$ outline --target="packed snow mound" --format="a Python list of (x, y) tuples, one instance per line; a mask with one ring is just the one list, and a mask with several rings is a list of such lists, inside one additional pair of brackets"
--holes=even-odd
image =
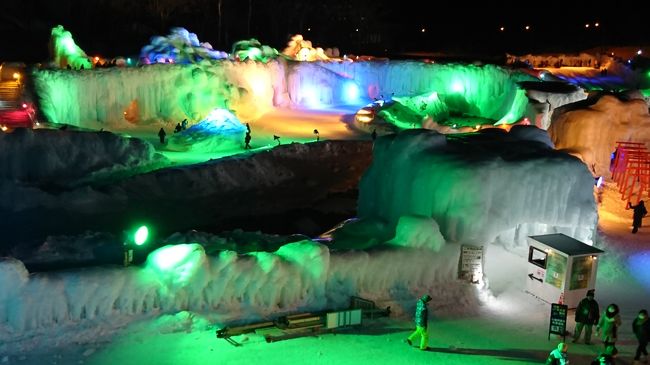
[(438, 252), (414, 249), (332, 252), (327, 246), (310, 241), (300, 241), (284, 245), (274, 252), (253, 252), (243, 255), (230, 251), (221, 251), (209, 256), (199, 244), (170, 245), (158, 249), (149, 255), (144, 266), (118, 267), (100, 267), (27, 275), (20, 261), (9, 259), (0, 262), (0, 352), (5, 352), (16, 342), (31, 339), (35, 333), (55, 332), (62, 326), (108, 320), (126, 323), (140, 319), (143, 314), (163, 314), (181, 311), (206, 312), (233, 320), (264, 317), (300, 311), (347, 307), (351, 296), (360, 296), (373, 300), (411, 300), (425, 292), (431, 295), (437, 313), (473, 313), (479, 305), (475, 286), (457, 280), (459, 249), (458, 245), (447, 245)]
[(215, 109), (202, 121), (185, 130), (175, 133), (169, 140), (167, 148), (172, 150), (187, 151), (214, 152), (241, 148), (246, 128), (237, 118), (236, 116), (226, 109)]
[(131, 138), (124, 138), (109, 132), (86, 132), (44, 129), (26, 129), (20, 128), (11, 133), (0, 133), (0, 179), (29, 183), (65, 184), (86, 177), (91, 174), (108, 171), (126, 170), (164, 163), (167, 158), (155, 152), (155, 148), (148, 142)]
[(555, 116), (548, 131), (557, 148), (562, 149), (581, 158), (592, 170), (594, 174), (604, 176), (609, 173), (610, 157), (616, 146), (616, 141), (626, 141), (650, 143), (650, 116), (647, 106), (643, 100), (637, 100), (623, 101), (614, 96), (604, 95), (594, 104), (588, 107), (567, 111), (559, 115)]
[(184, 64), (197, 63), (203, 60), (216, 60), (225, 59), (229, 56), (226, 52), (214, 50), (210, 44), (206, 42), (199, 42), (197, 35), (183, 28), (178, 27), (171, 29), (171, 33), (167, 37), (160, 36), (152, 37), (150, 44), (142, 48), (140, 56), (142, 62), (146, 64), (161, 63), (179, 63)]
[(514, 125), (509, 131), (509, 136), (516, 139), (524, 141), (534, 141), (539, 142), (552, 149), (555, 147), (548, 134), (542, 130), (534, 126), (524, 125)]
[(487, 129), (475, 134), (447, 136), (424, 130), (412, 130), (381, 137), (374, 143), (373, 162), (362, 178), (359, 187), (358, 212), (360, 219), (384, 221), (393, 231), (403, 216), (417, 216), (430, 217), (437, 222), (446, 241), (474, 244), (501, 243), (525, 248), (527, 235), (561, 232), (586, 242), (592, 242), (597, 216), (593, 193), (594, 181), (586, 166), (577, 158), (554, 150), (540, 137), (533, 137), (535, 133), (542, 134), (547, 132), (531, 127), (519, 127), (512, 134), (498, 128)]

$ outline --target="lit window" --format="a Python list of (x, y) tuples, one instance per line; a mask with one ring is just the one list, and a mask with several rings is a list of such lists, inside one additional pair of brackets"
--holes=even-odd
[(529, 249), (528, 261), (533, 264), (541, 268), (546, 269), (547, 259), (547, 252), (545, 252), (541, 250), (531, 246)]

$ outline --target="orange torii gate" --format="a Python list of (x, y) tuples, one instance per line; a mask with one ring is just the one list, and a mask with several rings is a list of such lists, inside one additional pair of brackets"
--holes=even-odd
[(616, 141), (617, 144), (610, 170), (612, 173), (612, 178), (619, 186), (619, 191), (621, 194), (621, 199), (628, 201), (636, 195), (636, 205), (640, 201), (645, 191), (650, 197), (650, 153), (642, 142), (628, 142)]

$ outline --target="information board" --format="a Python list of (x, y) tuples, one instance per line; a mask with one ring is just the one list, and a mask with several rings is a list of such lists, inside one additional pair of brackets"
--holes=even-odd
[(566, 335), (566, 331), (567, 313), (568, 309), (567, 305), (552, 303), (551, 308), (549, 328), (549, 340), (551, 334), (561, 335), (564, 339)]
[(465, 245), (461, 245), (461, 253), (459, 265), (459, 279), (468, 281), (475, 284), (479, 283), (483, 276), (483, 247)]

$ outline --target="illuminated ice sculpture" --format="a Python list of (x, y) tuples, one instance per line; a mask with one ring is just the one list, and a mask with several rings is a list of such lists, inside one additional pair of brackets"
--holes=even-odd
[(146, 64), (163, 63), (176, 63), (187, 64), (196, 63), (202, 60), (216, 60), (225, 59), (229, 56), (226, 52), (214, 50), (210, 44), (206, 42), (199, 42), (197, 35), (183, 28), (171, 28), (171, 32), (167, 37), (157, 36), (151, 38), (151, 43), (143, 47), (140, 54), (141, 62)]
[(73, 69), (88, 69), (92, 68), (90, 60), (84, 51), (79, 47), (75, 43), (70, 32), (66, 30), (60, 24), (51, 30), (50, 46), (54, 64), (58, 67), (63, 68), (67, 68), (68, 66)]

